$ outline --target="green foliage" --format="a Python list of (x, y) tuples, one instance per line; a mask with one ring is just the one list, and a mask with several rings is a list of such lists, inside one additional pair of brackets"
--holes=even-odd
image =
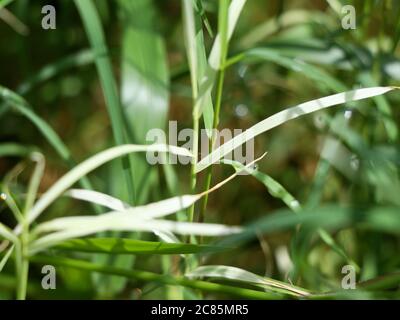
[[(240, 0), (122, 1), (103, 2), (90, 0), (60, 1), (57, 5), (57, 30), (40, 30), (42, 1), (20, 3), (10, 0), (0, 0), (0, 8), (11, 20), (0, 14), (1, 59), (0, 92), (0, 284), (1, 298), (139, 298), (184, 299), (188, 298), (319, 299), (399, 298), (400, 156), (398, 128), (399, 78), (400, 3), (396, 1), (348, 1), (357, 11), (357, 28), (345, 31), (341, 25), (341, 1), (310, 2), (250, 1)], [(194, 142), (190, 150), (162, 140), (151, 146), (145, 137), (152, 128), (167, 130), (167, 120), (177, 120), (179, 129), (194, 128)], [(41, 276), (35, 267), (45, 264), (58, 266), (61, 287), (50, 297), (37, 287)], [(269, 154), (246, 165), (222, 157), (255, 138), (255, 154)], [(165, 160), (170, 154), (188, 157), (191, 169), (167, 164), (156, 166), (146, 163), (144, 152), (161, 153)], [(356, 269), (356, 290), (342, 290), (342, 269), (347, 263)], [(244, 132), (218, 146), (212, 129), (241, 128)], [(210, 154), (199, 159), (201, 131), (205, 128)], [(30, 37), (15, 33), (19, 22), (25, 24)]]

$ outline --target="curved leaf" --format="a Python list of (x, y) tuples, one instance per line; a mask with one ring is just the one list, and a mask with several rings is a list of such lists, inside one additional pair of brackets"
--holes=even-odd
[(135, 152), (170, 152), (179, 155), (190, 157), (193, 155), (186, 149), (178, 147), (165, 145), (123, 145), (121, 146), (115, 147), (99, 153), (83, 162), (71, 170), (56, 182), (37, 202), (27, 216), (28, 221), (31, 222), (37, 218), (52, 202), (82, 177), (105, 163), (122, 156)]
[(201, 160), (196, 166), (196, 171), (197, 173), (205, 169), (218, 161), (226, 155), (248, 141), (265, 132), (282, 124), (306, 114), (307, 114), (333, 106), (353, 101), (356, 101), (384, 94), (395, 89), (395, 87), (374, 87), (370, 88), (366, 88), (349, 91), (329, 96), (306, 102), (284, 110), (273, 115), (256, 124), (242, 133), (222, 145)]

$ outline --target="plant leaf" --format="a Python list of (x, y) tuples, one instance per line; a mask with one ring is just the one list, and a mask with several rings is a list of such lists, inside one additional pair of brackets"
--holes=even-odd
[(178, 147), (165, 145), (121, 145), (123, 146), (114, 147), (99, 153), (83, 162), (71, 170), (56, 182), (37, 202), (27, 216), (28, 221), (31, 222), (35, 220), (48, 206), (70, 187), (82, 177), (105, 163), (122, 156), (135, 152), (170, 152), (174, 154), (190, 157), (192, 157), (191, 153), (186, 149)]
[[(164, 39), (157, 31), (154, 25), (159, 18), (153, 0), (137, 0), (135, 1), (119, 1), (123, 27), (121, 67), (121, 100), (130, 139), (128, 143), (141, 144), (153, 143), (146, 140), (150, 129), (160, 129), (164, 131), (167, 121), (169, 106), (169, 76), (168, 63)], [(147, 201), (148, 194), (156, 180), (155, 170), (139, 155), (131, 155), (135, 174), (135, 189), (136, 199), (135, 204), (141, 204)], [(166, 141), (153, 141), (157, 143), (166, 143)], [(115, 195), (121, 198), (121, 193)]]
[(35, 150), (35, 148), (14, 143), (2, 143), (4, 144), (0, 144), (0, 157), (11, 156), (19, 156), (24, 157), (30, 154), (31, 152)]
[[(210, 95), (215, 81), (216, 73), (222, 66), (220, 65), (221, 61), (221, 45), (220, 34), (218, 34), (215, 39), (208, 59), (208, 66), (206, 70), (199, 89), (199, 95), (194, 108), (194, 114), (196, 117), (200, 117), (205, 109), (208, 105)], [(246, 0), (233, 0), (229, 6), (228, 17), (228, 23), (227, 36), (228, 42), (232, 36), (237, 22)]]
[(142, 220), (130, 215), (117, 213), (118, 214), (106, 214), (98, 216), (84, 216), (56, 219), (38, 226), (35, 232), (41, 232), (55, 230), (61, 230), (42, 237), (32, 243), (30, 249), (32, 254), (66, 240), (90, 235), (106, 231), (138, 231), (153, 232), (157, 230), (164, 232), (170, 232), (185, 235), (218, 236), (218, 237), (241, 232), (242, 228), (216, 224), (177, 222), (166, 220)]
[(116, 198), (106, 194), (99, 192), (91, 190), (81, 189), (70, 189), (63, 195), (65, 195), (74, 199), (82, 200), (100, 205), (116, 211), (124, 211), (132, 207), (128, 204)]
[(5, 255), (3, 257), (0, 262), (0, 274), (8, 261), (10, 257), (13, 252), (15, 245), (12, 245), (7, 251)]
[(339, 80), (333, 77), (327, 72), (320, 68), (313, 65), (307, 63), (299, 59), (286, 57), (280, 53), (275, 50), (267, 48), (255, 48), (244, 52), (242, 55), (243, 59), (253, 61), (258, 61), (259, 59), (269, 61), (277, 64), (295, 72), (300, 72), (312, 80), (319, 86), (323, 85), (326, 89), (332, 90), (336, 92), (341, 92), (347, 90), (347, 87)]
[(223, 293), (237, 296), (242, 298), (253, 299), (278, 299), (283, 297), (283, 295), (264, 292), (248, 289), (230, 286), (195, 280), (191, 280), (181, 277), (173, 277), (169, 275), (162, 274), (162, 275), (145, 271), (137, 270), (129, 270), (96, 264), (85, 261), (65, 258), (61, 257), (37, 256), (31, 258), (32, 262), (43, 264), (44, 263), (59, 266), (74, 268), (91, 272), (99, 272), (105, 274), (121, 276), (126, 278), (148, 282), (150, 281), (164, 284), (188, 287), (208, 292)]
[(279, 289), (278, 293), (279, 292), (297, 296), (308, 296), (309, 292), (304, 289), (299, 288), (273, 279), (265, 278), (245, 270), (235, 267), (220, 265), (209, 265), (205, 266), (201, 266), (189, 272), (185, 276), (189, 278), (204, 278), (202, 277), (225, 279), (243, 282), (251, 284), (260, 285), (265, 288), (270, 290)]
[(0, 236), (7, 240), (8, 240), (14, 243), (18, 243), (19, 241), (18, 239), (12, 231), (7, 227), (1, 223), (0, 224)]
[(226, 155), (243, 144), (259, 135), (260, 134), (298, 117), (307, 114), (333, 106), (353, 101), (356, 101), (380, 95), (396, 89), (395, 87), (373, 87), (371, 88), (364, 88), (337, 94), (306, 102), (284, 110), (273, 115), (256, 124), (242, 133), (222, 145), (198, 162), (196, 166), (196, 171), (197, 173), (205, 169), (218, 161)]
[(123, 254), (180, 254), (203, 253), (218, 252), (228, 249), (222, 247), (212, 246), (177, 243), (172, 243), (154, 242), (137, 240), (120, 238), (119, 239), (111, 238), (90, 238), (88, 239), (77, 239), (71, 240), (61, 243), (54, 247), (54, 249), (94, 253)]

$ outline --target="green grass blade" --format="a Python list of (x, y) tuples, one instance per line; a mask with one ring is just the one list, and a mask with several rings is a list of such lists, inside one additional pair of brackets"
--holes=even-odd
[(80, 179), (87, 174), (102, 165), (116, 158), (135, 152), (170, 152), (174, 154), (191, 157), (191, 153), (186, 149), (173, 146), (163, 145), (123, 145), (121, 146), (115, 147), (99, 153), (83, 162), (74, 168), (57, 181), (38, 201), (29, 213), (27, 218), (29, 222), (34, 221), (46, 208), (69, 188)]
[(0, 9), (5, 7), (14, 1), (15, 0), (0, 0)]
[(103, 193), (91, 190), (81, 189), (69, 189), (64, 195), (72, 198), (97, 204), (115, 211), (123, 211), (133, 208), (129, 204), (119, 199)]
[(22, 211), (19, 206), (15, 200), (13, 195), (10, 190), (10, 186), (13, 181), (15, 181), (24, 169), (26, 165), (22, 162), (20, 162), (9, 171), (5, 176), (2, 183), (2, 189), (4, 196), (2, 198), (5, 202), (10, 210), (13, 214), (17, 222), (21, 223), (25, 220), (22, 214)]
[(104, 93), (106, 103), (111, 120), (113, 129), (114, 137), (117, 144), (123, 144), (125, 140), (124, 137), (124, 128), (121, 108), (117, 92), (117, 87), (113, 75), (111, 63), (108, 55), (108, 51), (100, 19), (92, 0), (74, 0), (75, 3), (81, 16), (83, 22), (94, 54), (96, 58), (95, 61)]
[(97, 272), (110, 275), (115, 275), (125, 277), (129, 279), (150, 282), (156, 282), (167, 285), (175, 285), (187, 287), (208, 292), (229, 294), (238, 297), (250, 299), (277, 299), (282, 298), (282, 295), (269, 293), (248, 289), (201, 281), (195, 280), (191, 280), (181, 277), (175, 277), (137, 270), (127, 270), (94, 264), (86, 261), (71, 259), (60, 257), (37, 256), (32, 258), (32, 262), (41, 264), (45, 263), (57, 266), (61, 266), (83, 270), (91, 272)]
[(201, 198), (201, 195), (188, 195), (178, 196), (144, 205), (140, 206), (131, 207), (120, 200), (111, 196), (89, 190), (80, 190), (74, 189), (68, 191), (66, 194), (74, 198), (90, 202), (107, 207), (112, 210), (121, 212), (145, 219), (152, 219), (166, 216), (181, 210), (185, 209)]
[(275, 280), (268, 278), (263, 277), (245, 270), (236, 267), (220, 265), (208, 265), (206, 266), (201, 266), (189, 272), (185, 276), (189, 278), (213, 278), (237, 281), (242, 282), (249, 284), (262, 286), (264, 288), (269, 291), (283, 293), (287, 295), (291, 295), (299, 297), (303, 296), (307, 296), (310, 294), (307, 290), (300, 288)]
[(263, 184), (267, 189), (270, 194), (274, 197), (280, 199), (291, 209), (295, 212), (298, 212), (300, 208), (300, 204), (281, 184), (274, 179), (268, 175), (257, 170), (252, 170), (254, 169), (247, 168), (242, 164), (236, 161), (228, 160), (222, 160), (223, 163), (231, 165), (235, 168), (236, 171), (240, 171), (244, 170), (250, 174)]
[[(42, 118), (37, 115), (23, 98), (12, 91), (4, 87), (0, 86), (0, 97), (4, 99), (6, 103), (11, 105), (12, 109), (16, 111), (25, 117), (35, 125), (35, 126), (52, 146), (58, 154), (66, 163), (70, 165), (74, 165), (74, 162), (70, 153), (68, 149), (62, 140), (58, 135)], [(92, 189), (91, 183), (86, 177), (82, 177), (80, 182), (83, 188)]]
[(203, 23), (210, 37), (213, 38), (214, 36), (214, 34), (211, 26), (202, 4), (202, 0), (192, 0), (193, 4), (194, 7), (196, 11), (200, 16)]
[[(297, 213), (301, 212), (301, 206), (298, 200), (291, 194), (278, 182), (274, 179), (268, 175), (257, 170), (246, 169), (241, 163), (234, 161), (227, 160), (223, 160), (223, 163), (230, 164), (237, 170), (244, 170), (250, 174), (263, 184), (271, 195), (272, 196), (281, 200), (294, 212)], [(336, 252), (342, 257), (350, 264), (356, 266), (356, 268), (359, 268), (355, 262), (346, 254), (344, 250), (332, 237), (329, 233), (322, 229), (318, 229), (318, 233), (322, 240), (332, 249)]]
[(15, 246), (16, 245), (12, 245), (7, 251), (6, 253), (0, 261), (0, 273), (1, 273), (9, 259), (14, 250)]
[[(396, 141), (398, 137), (398, 130), (397, 125), (394, 119), (393, 113), (390, 105), (387, 99), (383, 96), (377, 96), (373, 98), (381, 115), (384, 126), (390, 141)], [(365, 86), (374, 86), (378, 84), (372, 77), (370, 73), (364, 73), (359, 76), (361, 84)]]
[(350, 226), (361, 226), (370, 230), (388, 233), (389, 234), (397, 234), (400, 230), (400, 219), (398, 219), (398, 209), (395, 207), (373, 207), (368, 209), (353, 207), (341, 207), (334, 205), (327, 205), (309, 209), (303, 209), (298, 215), (294, 215), (293, 212), (286, 209), (279, 210), (272, 214), (269, 214), (245, 227), (241, 234), (231, 236), (225, 239), (220, 241), (220, 245), (229, 246), (236, 245), (247, 241), (254, 238), (259, 234), (270, 234), (284, 231), (291, 230), (299, 224), (315, 229), (322, 228), (328, 230), (335, 230), (349, 227)]
[[(128, 143), (146, 144), (147, 135), (150, 130), (155, 128), (165, 130), (167, 121), (169, 106), (169, 78), (168, 61), (163, 37), (158, 33), (154, 25), (159, 18), (152, 0), (138, 0), (136, 1), (118, 1), (122, 18), (123, 31), (122, 42), (121, 77), (121, 99), (130, 139)], [(155, 179), (149, 179), (148, 175), (155, 177), (154, 170), (143, 158), (136, 155), (132, 155), (135, 172), (135, 189), (137, 193), (137, 204), (144, 203), (147, 199), (151, 186), (155, 183)], [(159, 141), (156, 143), (166, 143), (166, 141)]]
[(258, 62), (259, 60), (272, 62), (295, 72), (300, 72), (312, 80), (314, 80), (317, 86), (323, 87), (325, 89), (331, 90), (338, 92), (346, 91), (347, 87), (342, 82), (320, 68), (307, 63), (300, 60), (286, 57), (275, 50), (264, 48), (253, 48), (235, 57), (231, 58), (230, 63), (228, 60), (227, 64), (244, 60), (244, 62)]
[(399, 286), (400, 280), (400, 272), (385, 275), (372, 279), (361, 282), (357, 284), (357, 288), (363, 290), (371, 290), (394, 289)]
[[(40, 224), (34, 232), (36, 233), (44, 231), (49, 231), (58, 227), (62, 231), (57, 231), (41, 237), (31, 243), (30, 249), (31, 255), (64, 241), (91, 235), (107, 231), (122, 231), (155, 232), (153, 231), (169, 232), (184, 235), (192, 235), (212, 237), (222, 237), (242, 232), (241, 227), (235, 227), (218, 224), (177, 222), (159, 219), (155, 220), (144, 220), (131, 215), (113, 213), (97, 216), (86, 216), (57, 219), (52, 220), (46, 223)], [(60, 221), (65, 222), (66, 226), (60, 226)]]
[[(83, 66), (94, 62), (94, 56), (91, 50), (86, 49), (79, 52), (55, 62), (45, 66), (38, 71), (32, 76), (19, 85), (16, 91), (21, 95), (25, 95), (38, 85), (51, 79), (62, 72), (68, 69), (75, 67)], [(5, 104), (2, 104), (0, 110), (0, 118), (6, 114), (9, 109), (9, 105)]]
[(197, 28), (196, 25), (197, 20), (194, 14), (193, 4), (193, 0), (182, 0), (183, 13), (184, 29), (185, 39), (186, 51), (190, 73), (193, 99), (196, 99), (198, 94), (198, 79), (200, 78), (199, 67), (199, 61), (198, 52), (201, 52), (197, 48), (197, 36), (198, 32), (201, 37), (203, 32)]
[(18, 156), (23, 157), (27, 156), (32, 152), (36, 149), (35, 148), (14, 143), (2, 143), (4, 144), (0, 144), (0, 157), (13, 156)]
[(31, 161), (37, 162), (32, 174), (30, 180), (27, 191), (27, 195), (26, 197), (24, 210), (23, 213), (25, 217), (29, 211), (30, 211), (33, 205), (37, 195), (40, 183), (42, 179), (45, 167), (45, 161), (43, 155), (40, 153), (36, 152), (31, 155)]
[(33, 76), (29, 78), (20, 85), (17, 90), (18, 94), (24, 95), (31, 91), (34, 87), (41, 83), (45, 82), (53, 78), (64, 71), (75, 67), (79, 67), (87, 65), (92, 63), (95, 61), (95, 57), (91, 49), (85, 49), (73, 54), (53, 63), (47, 65), (36, 72)]
[(0, 224), (0, 237), (1, 237), (14, 243), (19, 243), (19, 241), (18, 239), (12, 231), (6, 226), (1, 223)]
[(239, 40), (239, 46), (245, 48), (249, 48), (264, 40), (278, 32), (278, 31), (286, 29), (295, 25), (308, 23), (313, 22), (326, 26), (327, 25), (336, 25), (337, 22), (328, 15), (319, 11), (313, 11), (307, 10), (295, 9), (286, 11), (278, 17), (273, 18), (269, 19), (253, 29)]
[(77, 239), (64, 242), (54, 247), (56, 249), (66, 251), (73, 251), (93, 253), (122, 254), (182, 254), (209, 253), (220, 252), (228, 249), (222, 247), (202, 245), (185, 244), (181, 243), (172, 243), (154, 242), (137, 240), (120, 238), (119, 239), (111, 238), (92, 238), (90, 239)]
[[(108, 51), (101, 23), (96, 8), (91, 0), (74, 0), (75, 4), (77, 7), (80, 14), (94, 54), (96, 66), (98, 71), (105, 99), (108, 112), (110, 116), (114, 138), (117, 145), (123, 144), (127, 141), (125, 137), (126, 134), (124, 125), (123, 112), (120, 103), (116, 83), (113, 74), (111, 62), (108, 55)], [(123, 159), (122, 164), (122, 170), (124, 173), (126, 183), (132, 203), (135, 199), (134, 187), (133, 185), (134, 181), (131, 168), (131, 164), (127, 159)]]
[(273, 115), (258, 123), (219, 147), (199, 162), (196, 167), (196, 172), (200, 172), (218, 161), (226, 155), (234, 150), (243, 144), (259, 135), (288, 121), (310, 113), (324, 109), (333, 106), (341, 104), (364, 99), (384, 94), (395, 89), (395, 87), (372, 87), (345, 92), (306, 102), (284, 110)]

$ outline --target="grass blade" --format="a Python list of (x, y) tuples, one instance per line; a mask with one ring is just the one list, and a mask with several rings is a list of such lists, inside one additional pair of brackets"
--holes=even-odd
[(274, 50), (267, 48), (255, 48), (246, 51), (230, 59), (227, 64), (244, 60), (244, 61), (255, 62), (260, 60), (272, 62), (295, 72), (300, 72), (315, 82), (319, 86), (337, 92), (347, 91), (347, 87), (339, 80), (329, 74), (322, 69), (298, 59), (289, 58)]
[(103, 32), (99, 16), (92, 0), (74, 0), (75, 3), (82, 18), (95, 58), (96, 64), (100, 78), (112, 124), (114, 137), (117, 144), (124, 144), (124, 129), (122, 117), (122, 113), (117, 92), (117, 87), (113, 75), (111, 64), (108, 55), (108, 51)]
[(89, 202), (97, 204), (115, 211), (124, 211), (132, 207), (128, 204), (116, 198), (103, 193), (91, 190), (81, 189), (70, 189), (64, 194), (67, 196), (72, 198)]
[(1, 273), (9, 259), (14, 250), (15, 246), (16, 245), (12, 245), (7, 251), (5, 255), (3, 257), (0, 262), (0, 273)]
[[(203, 112), (207, 106), (215, 80), (216, 76), (216, 72), (224, 66), (221, 66), (221, 55), (222, 51), (221, 42), (221, 34), (218, 34), (215, 39), (208, 60), (208, 66), (204, 76), (201, 83), (199, 90), (199, 95), (195, 105), (194, 112), (195, 116), (199, 117)], [(246, 0), (233, 0), (229, 7), (228, 18), (228, 24), (226, 37), (228, 42), (232, 36), (237, 22)], [(228, 45), (227, 43), (224, 45)]]
[(92, 63), (96, 60), (91, 49), (85, 49), (73, 54), (53, 63), (49, 64), (42, 68), (38, 71), (30, 78), (25, 81), (18, 87), (17, 92), (22, 95), (25, 95), (29, 92), (39, 84), (47, 81), (53, 78), (57, 75), (66, 70), (76, 67), (84, 66)]
[(360, 224), (368, 229), (383, 232), (390, 234), (398, 234), (400, 227), (400, 221), (398, 218), (398, 210), (394, 207), (373, 207), (369, 209), (353, 207), (341, 207), (333, 205), (327, 205), (310, 209), (303, 209), (298, 215), (294, 215), (293, 212), (286, 209), (278, 210), (274, 213), (266, 216), (245, 227), (243, 233), (229, 237), (220, 242), (221, 245), (231, 246), (245, 242), (256, 237), (260, 234), (268, 234), (290, 230), (300, 224), (304, 225), (313, 229), (323, 228), (327, 230), (347, 228), (351, 225)]
[(36, 162), (36, 164), (28, 186), (27, 195), (23, 212), (25, 217), (29, 211), (32, 207), (36, 198), (40, 183), (42, 179), (44, 171), (45, 165), (45, 161), (43, 155), (40, 153), (36, 152), (31, 155), (31, 160), (35, 162)]
[(267, 118), (248, 129), (244, 132), (236, 136), (232, 139), (215, 150), (199, 162), (196, 167), (196, 172), (200, 172), (218, 161), (226, 155), (243, 144), (261, 134), (286, 122), (307, 114), (333, 106), (353, 101), (356, 101), (384, 94), (395, 89), (395, 87), (374, 87), (370, 88), (364, 88), (337, 94), (314, 100), (300, 104), (277, 113)]
[(154, 242), (137, 240), (120, 238), (121, 239), (109, 238), (92, 238), (90, 239), (77, 239), (64, 242), (54, 247), (54, 249), (66, 251), (73, 251), (93, 253), (122, 254), (184, 254), (205, 253), (218, 252), (228, 249), (222, 247), (202, 245), (198, 245), (178, 243), (170, 243)]
[(83, 162), (70, 171), (61, 178), (46, 192), (34, 206), (27, 216), (29, 222), (33, 221), (55, 200), (82, 177), (102, 165), (116, 158), (135, 152), (170, 152), (174, 154), (191, 157), (191, 153), (186, 149), (173, 146), (163, 145), (123, 145), (117, 147), (111, 148), (96, 155)]
[(0, 0), (0, 9), (5, 7), (14, 1), (15, 0)]
[(61, 139), (53, 129), (40, 117), (31, 109), (27, 102), (23, 98), (12, 91), (4, 87), (0, 86), (0, 96), (18, 112), (24, 116), (32, 122), (48, 141), (60, 156), (64, 160), (68, 162), (72, 160), (68, 149), (65, 145)]
[[(99, 75), (106, 102), (107, 109), (110, 116), (114, 138), (117, 145), (121, 145), (126, 142), (125, 135), (126, 134), (124, 126), (123, 113), (118, 96), (117, 87), (113, 74), (111, 62), (108, 56), (108, 51), (100, 19), (97, 12), (96, 8), (91, 0), (74, 0), (75, 4), (77, 7), (83, 21), (85, 29), (89, 39), (95, 58), (96, 65)], [(127, 160), (129, 159), (123, 159), (122, 164), (122, 170), (124, 173), (126, 183), (132, 203), (134, 201), (134, 180), (132, 174), (131, 165)]]
[(231, 165), (235, 168), (236, 171), (240, 171), (244, 170), (250, 174), (254, 177), (259, 181), (264, 184), (270, 194), (274, 197), (280, 199), (291, 209), (295, 212), (300, 210), (300, 205), (298, 201), (278, 182), (268, 175), (257, 170), (252, 170), (254, 169), (247, 168), (242, 164), (236, 161), (228, 160), (222, 160), (223, 163)]
[(7, 227), (1, 223), (0, 224), (0, 237), (1, 237), (14, 243), (19, 243), (19, 240), (12, 231)]
[(36, 149), (35, 148), (13, 143), (3, 143), (5, 144), (0, 144), (0, 157), (13, 156), (18, 156), (23, 157), (27, 156), (32, 152)]
[(310, 293), (304, 289), (299, 288), (273, 279), (265, 278), (245, 270), (235, 267), (219, 265), (208, 265), (206, 266), (201, 266), (189, 272), (184, 276), (191, 278), (204, 278), (202, 277), (223, 279), (237, 281), (255, 285), (259, 285), (263, 287), (267, 290), (273, 291), (278, 289), (278, 292), (290, 295), (299, 296), (308, 296)]
[[(153, 1), (147, 0), (139, 0), (135, 1), (119, 1), (120, 10), (124, 29), (122, 39), (121, 84), (121, 98), (130, 140), (129, 143), (140, 144), (146, 144), (147, 134), (150, 130), (155, 128), (165, 130), (169, 107), (169, 78), (168, 61), (163, 37), (157, 32), (154, 26), (159, 19)], [(135, 188), (137, 199), (136, 204), (141, 204), (146, 201), (150, 190), (156, 179), (149, 179), (148, 174), (155, 178), (154, 169), (138, 155), (132, 155), (132, 163), (135, 169)], [(159, 141), (156, 143), (166, 143), (166, 141)]]
[(248, 289), (235, 287), (195, 280), (191, 280), (181, 277), (174, 277), (166, 275), (161, 275), (149, 272), (137, 270), (127, 270), (94, 264), (86, 261), (70, 259), (61, 257), (35, 256), (37, 257), (32, 257), (32, 262), (43, 264), (43, 263), (57, 266), (61, 266), (94, 272), (99, 272), (105, 274), (122, 276), (130, 279), (148, 282), (157, 282), (169, 285), (177, 285), (192, 288), (209, 292), (230, 294), (238, 297), (250, 299), (277, 299), (282, 298), (282, 295), (269, 293)]
[(336, 20), (332, 18), (328, 15), (319, 11), (301, 10), (296, 9), (287, 11), (278, 17), (270, 19), (256, 27), (247, 34), (240, 39), (239, 42), (240, 47), (249, 48), (269, 37), (281, 30), (291, 27), (298, 24), (302, 24), (309, 23), (312, 21), (325, 26), (328, 24), (332, 25), (336, 25)]
[[(126, 231), (153, 232), (156, 230), (163, 232), (169, 232), (184, 235), (194, 235), (214, 237), (221, 237), (242, 232), (242, 228), (238, 227), (233, 227), (219, 224), (197, 223), (177, 222), (166, 220), (145, 220), (126, 214), (107, 214), (98, 216), (87, 216), (56, 219), (38, 226), (35, 232), (49, 231), (58, 227), (62, 231), (57, 231), (41, 237), (31, 243), (30, 250), (32, 254), (69, 239), (77, 238), (107, 231)], [(66, 226), (60, 226), (60, 221), (62, 221)]]

